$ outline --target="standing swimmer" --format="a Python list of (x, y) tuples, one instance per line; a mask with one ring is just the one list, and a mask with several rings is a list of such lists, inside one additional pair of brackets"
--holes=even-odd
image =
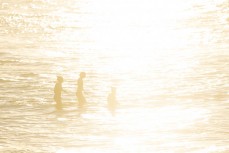
[(114, 87), (111, 88), (111, 94), (110, 92), (107, 99), (108, 103), (108, 108), (113, 116), (115, 115), (115, 112), (117, 107), (116, 92), (116, 88)]
[(62, 109), (62, 104), (61, 93), (63, 90), (62, 85), (63, 81), (63, 77), (61, 76), (57, 76), (57, 80), (54, 88), (54, 99), (56, 103), (56, 107), (58, 110)]
[(76, 96), (78, 100), (79, 104), (79, 106), (83, 106), (86, 102), (86, 100), (83, 93), (84, 89), (83, 84), (83, 80), (86, 76), (86, 73), (85, 72), (81, 72), (80, 75), (80, 76), (77, 82), (77, 87)]

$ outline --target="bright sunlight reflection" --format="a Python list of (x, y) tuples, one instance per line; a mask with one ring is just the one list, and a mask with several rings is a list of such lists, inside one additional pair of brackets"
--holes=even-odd
[[(191, 57), (190, 53), (186, 52), (175, 52), (175, 55), (170, 53), (170, 50), (182, 48), (187, 44), (187, 36), (192, 31), (186, 30), (178, 31), (175, 23), (185, 16), (179, 13), (182, 11), (182, 5), (188, 5), (180, 0), (171, 1), (169, 0), (125, 0), (125, 3), (120, 0), (89, 0), (81, 9), (89, 14), (84, 18), (80, 19), (83, 25), (88, 28), (86, 32), (89, 40), (93, 42), (91, 47), (100, 55), (109, 55), (116, 59), (111, 58), (107, 63), (97, 67), (97, 71), (107, 72), (112, 75), (120, 73), (125, 75), (119, 80), (125, 80), (126, 75), (129, 77), (126, 82), (121, 83), (127, 85), (131, 77), (135, 77), (130, 84), (137, 87), (143, 82), (137, 84), (138, 80), (147, 79), (156, 76), (160, 79), (160, 76), (174, 74), (179, 78), (181, 76), (195, 64), (195, 60), (187, 61), (185, 57)], [(120, 130), (125, 132), (124, 136), (113, 138), (114, 145), (120, 147), (127, 152), (135, 152), (143, 146), (142, 142), (151, 141), (151, 137), (160, 141), (165, 142), (167, 137), (174, 139), (174, 144), (180, 135), (167, 135), (167, 131), (176, 130), (189, 129), (199, 121), (204, 121), (209, 112), (201, 108), (185, 108), (177, 106), (168, 106), (159, 109), (135, 108), (126, 110), (123, 116), (121, 112), (115, 119)], [(149, 84), (145, 84), (146, 87), (142, 87), (142, 93), (136, 92), (141, 96), (148, 93), (145, 90)], [(140, 134), (143, 131), (150, 134), (146, 138)], [(131, 93), (133, 89), (130, 86), (125, 94)], [(71, 152), (71, 150), (61, 150), (57, 153)], [(166, 71), (159, 75), (156, 70), (161, 69), (160, 72)], [(96, 152), (89, 149), (81, 152)], [(155, 86), (153, 90), (158, 91), (158, 87)], [(142, 78), (135, 78), (138, 74)], [(153, 74), (147, 74), (153, 71), (154, 70)], [(126, 99), (131, 98), (126, 95)], [(130, 145), (133, 150), (130, 150)], [(171, 75), (169, 79), (173, 76)]]
[[(137, 130), (136, 129), (140, 131), (151, 130), (155, 132), (162, 130), (175, 129), (181, 129), (190, 126), (190, 127), (198, 120), (206, 119), (205, 118), (208, 113), (205, 109), (199, 108), (186, 109), (181, 107), (173, 106), (169, 107), (165, 107), (160, 109), (156, 109), (154, 110), (145, 108), (143, 109), (138, 109), (134, 110), (124, 117), (123, 116), (118, 119), (124, 124), (122, 124), (123, 128), (129, 129), (133, 128), (133, 130)], [(152, 129), (148, 129), (148, 127), (153, 127)]]
[[(114, 121), (123, 133), (122, 136), (116, 137), (112, 136), (107, 139), (113, 139), (113, 145), (123, 151), (131, 153), (132, 152), (143, 152), (147, 151), (146, 142), (154, 141), (159, 142), (165, 144), (170, 143), (167, 145), (176, 145), (176, 140), (180, 139), (179, 135), (169, 133), (169, 131), (187, 130), (192, 129), (194, 125), (198, 122), (205, 122), (206, 117), (209, 112), (202, 108), (193, 108), (189, 109), (176, 106), (169, 107), (164, 107), (160, 109), (153, 109), (155, 110), (145, 108), (139, 109), (132, 109), (125, 113), (125, 117), (124, 115), (117, 116)], [(81, 148), (83, 149), (69, 148), (70, 149), (64, 148), (60, 149), (57, 153), (72, 153), (77, 151), (81, 153), (98, 152), (105, 152), (108, 150), (97, 150), (93, 148)], [(141, 132), (148, 133), (147, 137), (141, 134), (143, 133)], [(151, 150), (157, 151), (157, 148), (151, 148)], [(174, 141), (170, 144), (171, 139)], [(109, 152), (113, 152), (110, 149)]]
[[(151, 141), (160, 142), (164, 144), (170, 143), (171, 138), (173, 143), (177, 146), (176, 141), (180, 139), (179, 134), (167, 134), (171, 131), (187, 130), (192, 128), (199, 121), (204, 122), (206, 117), (208, 113), (205, 109), (199, 108), (186, 109), (181, 107), (170, 107), (166, 107), (159, 109), (151, 110), (153, 109), (139, 109), (133, 110), (125, 114), (129, 114), (129, 115), (118, 118), (120, 124), (120, 128), (126, 133), (121, 137), (119, 137), (114, 140), (114, 144), (120, 147), (127, 152), (147, 152), (146, 144)], [(141, 134), (143, 131), (148, 133), (147, 137)], [(149, 150), (153, 150), (157, 151), (156, 148), (152, 148)], [(168, 144), (169, 146), (173, 144)]]
[(162, 48), (170, 48), (176, 46), (182, 46), (185, 42), (180, 38), (184, 37), (187, 32), (183, 31), (180, 33), (174, 33), (173, 29), (175, 24), (182, 16), (180, 13), (182, 6), (180, 5), (185, 5), (185, 3), (179, 0), (175, 1), (164, 0), (160, 1), (161, 0), (132, 0), (134, 1), (127, 0), (123, 1), (119, 0), (115, 1), (107, 0), (101, 0), (95, 1), (91, 0), (83, 9), (90, 12), (87, 19), (82, 19), (83, 24), (90, 27), (91, 29), (88, 37), (93, 41), (95, 41), (95, 46), (100, 52), (102, 48), (109, 48), (109, 50), (102, 50), (109, 53), (110, 51), (117, 52), (134, 53), (138, 52), (145, 53), (149, 52), (152, 53), (153, 49)]
[[(187, 44), (188, 34), (193, 31), (187, 30), (177, 30), (176, 24), (180, 19), (184, 17), (181, 12), (184, 5), (188, 3), (180, 0), (171, 1), (167, 0), (127, 0), (123, 1), (119, 0), (115, 1), (109, 0), (97, 0), (99, 1), (89, 0), (89, 2), (83, 5), (81, 10), (89, 13), (80, 19), (80, 23), (89, 28), (86, 31), (88, 40), (93, 42), (90, 47), (98, 54), (103, 54), (116, 57), (121, 55), (121, 58), (115, 61), (110, 61), (105, 65), (101, 65), (98, 69), (107, 71), (128, 73), (133, 72), (140, 74), (149, 72), (149, 69), (155, 69), (160, 64), (164, 64), (162, 66), (171, 65), (171, 63), (165, 63), (173, 61), (172, 65), (177, 65), (174, 67), (180, 68), (184, 67), (184, 69), (191, 66), (190, 64), (184, 61), (180, 62), (181, 58), (177, 59), (176, 55), (170, 58), (169, 53), (175, 48), (182, 48)], [(180, 54), (183, 51), (175, 52)], [(163, 59), (166, 55), (168, 58)], [(157, 63), (163, 61), (163, 63)]]

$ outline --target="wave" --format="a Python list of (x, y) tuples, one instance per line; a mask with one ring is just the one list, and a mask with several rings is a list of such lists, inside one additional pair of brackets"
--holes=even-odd
[[(35, 64), (33, 65), (38, 65), (39, 63), (39, 65), (43, 64), (38, 61), (30, 60), (26, 60), (14, 58), (9, 58), (7, 59), (1, 59), (0, 61), (0, 65), (30, 65)], [(46, 64), (45, 62), (44, 64)]]
[(0, 56), (6, 55), (10, 53), (4, 52), (0, 52)]
[(0, 79), (0, 83), (10, 82), (10, 80), (6, 79)]
[(6, 59), (4, 60), (0, 60), (0, 65), (13, 64), (20, 63), (20, 60), (14, 59)]
[(40, 74), (29, 72), (31, 73), (24, 73), (19, 76), (23, 77), (38, 77), (39, 75)]

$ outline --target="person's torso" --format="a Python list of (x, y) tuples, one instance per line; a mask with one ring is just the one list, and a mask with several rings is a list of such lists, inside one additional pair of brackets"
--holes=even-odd
[(57, 94), (61, 94), (62, 89), (62, 85), (60, 83), (56, 83), (54, 90), (54, 93)]

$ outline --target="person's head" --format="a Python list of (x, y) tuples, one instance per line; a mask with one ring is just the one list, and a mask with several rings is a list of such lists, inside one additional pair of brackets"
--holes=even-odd
[(80, 76), (81, 78), (85, 78), (86, 77), (86, 73), (84, 72), (80, 72)]
[(64, 81), (62, 76), (57, 76), (57, 81), (61, 83)]

